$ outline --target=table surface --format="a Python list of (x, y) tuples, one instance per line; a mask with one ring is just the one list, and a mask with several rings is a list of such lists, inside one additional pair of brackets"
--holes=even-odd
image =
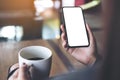
[(61, 41), (56, 39), (54, 40), (44, 40), (38, 39), (40, 40), (31, 40), (27, 41), (15, 42), (6, 42), (0, 43), (0, 80), (5, 80), (7, 75), (8, 68), (13, 64), (17, 63), (18, 61), (18, 53), (20, 49), (27, 46), (31, 46), (35, 45), (48, 47), (48, 48), (52, 50), (53, 54), (52, 61), (52, 65), (50, 75), (50, 77), (55, 76), (72, 71), (78, 69), (82, 67), (84, 67), (84, 65), (77, 61), (67, 53), (66, 52), (62, 47), (61, 45)]
[[(30, 40), (18, 42), (1, 42), (0, 45), (0, 80), (6, 80), (8, 69), (10, 66), (18, 62), (18, 53), (21, 48), (28, 46), (32, 46), (36, 45), (39, 46), (43, 46), (47, 47), (52, 50), (53, 54), (52, 61), (52, 65), (50, 75), (50, 77), (58, 76), (62, 74), (68, 73), (69, 72), (73, 72), (75, 70), (81, 69), (86, 66), (84, 65), (79, 62), (66, 52), (64, 48), (63, 48), (61, 44), (61, 40), (57, 39), (49, 40), (45, 40), (40, 39), (36, 40)], [(102, 53), (102, 45), (103, 47), (102, 43), (104, 39), (103, 38), (103, 31), (99, 30), (100, 31), (96, 30), (98, 31), (93, 31), (93, 33), (96, 39), (98, 49), (98, 53)]]

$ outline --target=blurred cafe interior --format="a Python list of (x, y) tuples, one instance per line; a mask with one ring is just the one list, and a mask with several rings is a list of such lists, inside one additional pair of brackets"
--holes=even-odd
[[(60, 37), (60, 28), (59, 28), (62, 21), (60, 14), (61, 10), (60, 12), (61, 7), (66, 6), (82, 6), (85, 12), (85, 19), (89, 25), (90, 23), (91, 27), (93, 27), (94, 30), (99, 30), (100, 26), (101, 26), (100, 21), (100, 0), (6, 0), (0, 0), (0, 42), (7, 41), (19, 41), (23, 40), (40, 39), (55, 39), (55, 38), (59, 39)], [(91, 18), (94, 19), (92, 22)], [(94, 22), (95, 21), (97, 22)]]
[[(53, 50), (54, 47), (55, 50), (53, 53), (57, 53), (58, 56), (57, 57), (53, 57), (53, 63), (51, 75), (52, 76), (55, 74), (61, 73), (65, 72), (65, 71), (67, 68), (64, 68), (63, 65), (58, 65), (64, 63), (64, 66), (68, 66), (68, 69), (72, 70), (67, 61), (68, 61), (66, 57), (64, 59), (64, 55), (66, 55), (73, 65), (78, 68), (79, 67), (79, 63), (70, 57), (68, 57), (70, 55), (66, 54), (63, 54), (66, 52), (64, 51), (59, 51), (64, 49), (60, 48), (59, 47), (60, 43), (58, 43), (55, 41), (52, 42), (49, 40), (60, 39), (60, 32), (61, 34), (60, 26), (62, 22), (61, 13), (61, 8), (65, 6), (81, 6), (83, 9), (85, 20), (90, 26), (90, 27), (92, 31), (95, 36), (97, 43), (98, 49), (98, 53), (102, 51), (102, 44), (101, 44), (103, 41), (103, 33), (101, 21), (101, 12), (102, 14), (101, 5), (101, 0), (0, 0), (0, 52), (0, 80), (5, 80), (5, 78), (7, 71), (8, 67), (16, 62), (17, 62), (17, 57), (16, 57), (19, 50), (23, 47), (30, 45), (41, 45), (49, 47)], [(46, 44), (47, 40), (53, 47), (53, 48), (51, 48), (47, 42)], [(39, 40), (45, 40), (45, 44), (44, 42), (40, 41)], [(54, 44), (53, 46), (53, 42), (56, 43), (57, 47)], [(6, 56), (8, 56), (7, 58), (9, 61), (6, 60)], [(3, 64), (3, 60), (6, 64), (2, 65)], [(33, 41), (32, 43), (32, 40), (38, 40), (37, 41)], [(27, 42), (23, 42), (25, 41), (29, 41)], [(57, 67), (55, 66), (53, 65), (57, 65)], [(31, 39), (31, 42), (28, 42), (30, 41)], [(56, 56), (56, 55), (57, 54), (53, 55)], [(15, 56), (14, 58), (12, 57)]]

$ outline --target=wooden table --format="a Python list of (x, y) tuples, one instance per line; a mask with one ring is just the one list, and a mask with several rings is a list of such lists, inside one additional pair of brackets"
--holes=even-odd
[(41, 46), (45, 46), (52, 50), (53, 54), (52, 61), (52, 65), (50, 75), (50, 77), (55, 76), (72, 71), (78, 69), (82, 67), (83, 67), (85, 66), (77, 61), (67, 53), (65, 51), (62, 47), (61, 44), (60, 40), (29, 40), (29, 41), (13, 42), (4, 42), (0, 43), (0, 80), (6, 80), (7, 73), (9, 66), (18, 62), (18, 53), (21, 48), (28, 46), (37, 45)]

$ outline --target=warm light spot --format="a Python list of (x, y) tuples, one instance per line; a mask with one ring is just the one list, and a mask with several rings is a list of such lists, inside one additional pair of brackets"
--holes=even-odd
[(8, 25), (10, 26), (6, 26), (2, 28), (1, 28), (0, 32), (0, 36), (3, 37), (10, 39), (8, 40), (13, 40), (20, 41), (23, 35), (23, 28), (20, 26)]

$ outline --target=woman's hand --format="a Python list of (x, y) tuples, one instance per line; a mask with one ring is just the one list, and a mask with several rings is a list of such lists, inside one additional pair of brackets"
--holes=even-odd
[[(87, 65), (91, 65), (94, 64), (95, 60), (96, 62), (96, 53), (97, 55), (96, 51), (97, 52), (96, 46), (96, 42), (94, 37), (88, 25), (86, 25), (87, 29), (90, 42), (90, 45), (87, 47), (72, 48), (67, 47), (67, 45), (65, 33), (64, 27), (65, 26), (61, 25), (62, 35), (61, 33), (62, 45), (66, 50), (68, 53), (69, 53), (75, 58), (82, 63)], [(81, 37), (83, 36), (79, 36), (77, 37)]]
[(15, 68), (19, 67), (19, 69), (18, 69), (10, 76), (8, 80), (31, 80), (31, 79), (29, 71), (29, 67), (25, 64), (23, 62), (23, 64), (20, 68), (18, 64), (19, 63), (15, 64), (11, 67), (10, 71), (14, 70)]

